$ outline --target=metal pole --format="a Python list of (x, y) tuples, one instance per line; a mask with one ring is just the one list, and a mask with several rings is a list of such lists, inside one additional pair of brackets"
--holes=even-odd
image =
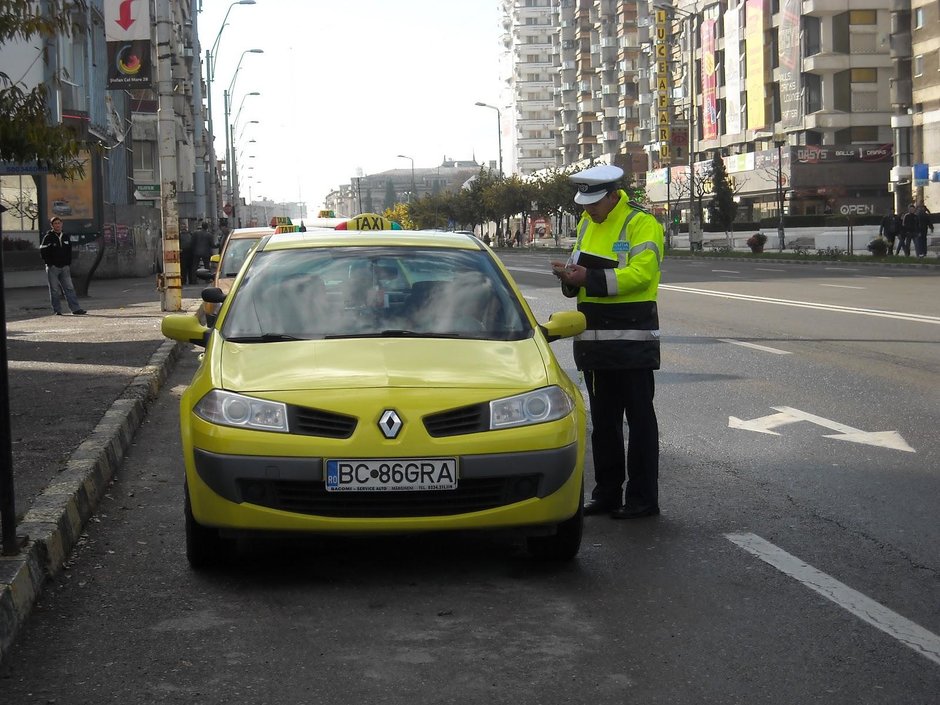
[(212, 84), (214, 77), (211, 52), (207, 49), (206, 57), (208, 117), (209, 167), (209, 194), (210, 204), (207, 210), (210, 222), (209, 226), (213, 236), (217, 237), (216, 229), (218, 224), (217, 163), (215, 156), (212, 102)]
[(501, 139), (501, 112), (497, 107), (496, 111), (497, 113), (498, 135), (499, 163), (499, 171), (501, 177), (504, 173), (503, 168), (503, 155)]
[[(176, 115), (174, 107), (173, 82), (171, 72), (171, 52), (165, 51), (158, 57), (158, 133), (161, 188), (161, 201), (164, 259), (164, 284), (161, 294), (161, 310), (166, 311), (180, 311), (182, 307), (179, 240), (179, 220), (176, 187), (178, 182), (177, 169)], [(157, 18), (156, 27), (158, 47), (171, 47), (171, 30), (170, 0), (156, 0)]]
[[(12, 450), (12, 435), (9, 408), (9, 387), (3, 268), (2, 248), (0, 248), (0, 538), (2, 538), (2, 555), (9, 556), (18, 555), (22, 542), (16, 538), (15, 502)], [(2, 223), (0, 223), (0, 239), (2, 239)], [(0, 205), (0, 213), (7, 209)]]
[(784, 213), (783, 215), (784, 203), (783, 176), (782, 147), (783, 141), (777, 140), (777, 153), (778, 163), (777, 186), (777, 195), (779, 211), (778, 214), (778, 239), (781, 253), (785, 248)]
[(231, 207), (232, 187), (232, 150), (231, 129), (229, 121), (230, 111), (230, 103), (231, 97), (226, 89), (223, 93), (225, 117), (226, 153), (226, 192), (224, 201)]
[(694, 44), (693, 32), (694, 28), (694, 15), (688, 15), (686, 18), (688, 26), (688, 71), (689, 93), (688, 120), (689, 132), (688, 157), (689, 211), (688, 226), (689, 232), (690, 250), (695, 250), (698, 243), (693, 243), (693, 227), (696, 231), (695, 237), (698, 238), (697, 218), (695, 212), (694, 195), (695, 185), (694, 162), (695, 118), (694, 113), (695, 109)]

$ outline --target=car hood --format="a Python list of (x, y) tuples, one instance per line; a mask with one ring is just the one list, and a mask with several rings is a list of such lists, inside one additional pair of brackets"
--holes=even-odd
[(250, 344), (223, 342), (217, 358), (219, 364), (218, 371), (222, 388), (244, 392), (332, 389), (361, 389), (377, 387), (466, 388), (514, 389), (539, 387), (547, 384), (548, 373), (537, 342), (533, 338), (517, 341), (487, 341), (432, 339), (360, 339), (303, 341)]

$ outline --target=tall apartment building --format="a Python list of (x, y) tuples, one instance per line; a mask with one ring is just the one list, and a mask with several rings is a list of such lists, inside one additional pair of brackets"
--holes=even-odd
[(505, 91), (502, 128), (506, 139), (508, 158), (504, 166), (504, 173), (530, 174), (555, 164), (554, 75), (556, 64), (556, 38), (557, 32), (551, 0), (502, 0)]
[[(670, 109), (673, 121), (691, 125), (690, 152), (681, 163), (662, 157), (661, 143), (654, 134), (648, 146), (653, 168), (648, 172), (647, 191), (654, 202), (665, 206), (670, 197), (681, 200), (678, 208), (688, 214), (689, 189), (707, 199), (707, 170), (714, 153), (722, 152), (738, 198), (740, 218), (749, 220), (784, 212), (792, 214), (840, 213), (848, 215), (880, 213), (894, 204), (891, 184), (895, 134), (899, 111), (892, 86), (898, 68), (892, 54), (891, 12), (887, 6), (875, 8), (866, 0), (731, 0), (711, 3), (682, 2), (669, 12), (666, 46), (673, 48), (668, 57)], [(667, 5), (659, 1), (649, 6), (654, 30), (657, 9)], [(651, 81), (651, 107), (655, 107), (659, 92)], [(653, 109), (646, 119), (651, 126), (658, 118)]]
[(641, 174), (647, 169), (640, 131), (639, 80), (642, 65), (638, 26), (641, 8), (635, 0), (555, 0), (560, 27), (557, 43), (558, 59), (555, 87), (556, 143), (560, 164), (570, 164), (592, 160), (618, 164), (629, 174)]
[(912, 176), (912, 184), (915, 198), (923, 201), (934, 214), (940, 212), (940, 4), (935, 0), (911, 0), (911, 18), (912, 138), (914, 172)]

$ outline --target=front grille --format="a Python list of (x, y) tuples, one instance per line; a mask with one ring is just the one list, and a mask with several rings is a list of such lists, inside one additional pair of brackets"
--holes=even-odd
[(478, 404), (434, 414), (424, 417), (423, 422), (428, 433), (433, 437), (442, 437), (481, 432), (489, 429), (489, 409), (488, 404)]
[(456, 490), (436, 491), (369, 492), (326, 492), (324, 482), (243, 479), (238, 481), (242, 501), (248, 503), (293, 513), (345, 518), (380, 518), (453, 515), (495, 508), (537, 496), (540, 475), (523, 475), (503, 478), (461, 479)]
[(357, 425), (357, 418), (315, 409), (297, 406), (288, 406), (289, 426), (292, 434), (344, 439), (352, 435)]

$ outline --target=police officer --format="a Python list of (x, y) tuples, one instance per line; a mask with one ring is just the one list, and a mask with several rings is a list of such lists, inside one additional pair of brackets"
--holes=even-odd
[[(654, 404), (654, 371), (660, 367), (659, 325), (656, 301), (664, 248), (664, 233), (659, 221), (630, 201), (619, 185), (624, 170), (612, 165), (599, 165), (576, 173), (568, 177), (578, 190), (574, 201), (585, 208), (578, 225), (576, 243), (568, 263), (551, 263), (565, 296), (577, 298), (577, 309), (585, 314), (588, 328), (574, 339), (573, 351), (577, 368), (583, 372), (590, 405), (595, 486), (584, 509), (585, 516), (608, 513), (615, 519), (629, 519), (659, 515), (658, 488), (659, 440)], [(630, 432), (625, 455), (623, 425), (624, 416)]]

